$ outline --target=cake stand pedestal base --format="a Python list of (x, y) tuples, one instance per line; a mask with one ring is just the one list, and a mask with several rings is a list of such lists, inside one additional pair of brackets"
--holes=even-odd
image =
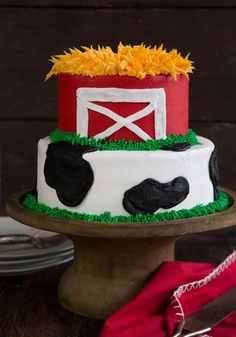
[(14, 194), (9, 199), (7, 205), (8, 214), (18, 221), (31, 226), (46, 230), (63, 233), (74, 242), (75, 255), (74, 260), (62, 277), (59, 284), (58, 293), (59, 301), (68, 309), (81, 315), (99, 319), (105, 319), (124, 305), (142, 289), (154, 272), (163, 261), (169, 261), (174, 259), (174, 248), (176, 239), (182, 235), (219, 229), (236, 225), (236, 193), (227, 189), (223, 189), (234, 199), (231, 207), (225, 211), (206, 216), (194, 218), (154, 223), (107, 223), (71, 220), (48, 216), (28, 209), (21, 205), (21, 201), (25, 194), (25, 191)]
[(136, 295), (145, 285), (150, 276), (163, 261), (168, 260), (173, 260), (174, 256), (174, 248), (176, 237), (165, 238), (165, 237), (141, 239), (117, 239), (97, 238), (69, 237), (74, 241), (75, 247), (75, 259), (61, 279), (58, 292), (59, 300), (65, 307), (81, 315), (86, 316), (104, 319), (120, 308)]

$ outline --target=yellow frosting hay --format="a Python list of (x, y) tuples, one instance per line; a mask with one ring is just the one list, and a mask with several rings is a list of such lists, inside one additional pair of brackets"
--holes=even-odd
[(109, 47), (98, 47), (97, 50), (92, 47), (81, 47), (82, 51), (76, 48), (70, 50), (62, 55), (56, 55), (49, 60), (54, 64), (46, 77), (46, 80), (52, 76), (61, 73), (67, 73), (67, 74), (88, 76), (92, 77), (97, 76), (116, 75), (125, 76), (133, 76), (142, 79), (147, 75), (154, 76), (159, 74), (166, 75), (171, 75), (172, 78), (176, 80), (178, 74), (185, 74), (188, 78), (188, 73), (192, 73), (193, 68), (192, 64), (193, 62), (188, 59), (189, 53), (186, 57), (182, 57), (180, 53), (175, 49), (173, 49), (169, 52), (164, 49), (162, 44), (158, 49), (157, 47), (145, 46), (144, 44), (133, 46), (119, 43), (117, 52), (115, 52)]

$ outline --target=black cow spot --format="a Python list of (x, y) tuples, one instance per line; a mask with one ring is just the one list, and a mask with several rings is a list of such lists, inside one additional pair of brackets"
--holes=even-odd
[(209, 172), (211, 181), (212, 181), (214, 193), (214, 200), (217, 200), (219, 195), (218, 185), (219, 183), (219, 177), (218, 164), (217, 155), (217, 151), (216, 147), (215, 147), (211, 155), (209, 162)]
[(182, 177), (178, 177), (170, 182), (166, 183), (160, 183), (159, 181), (149, 178), (125, 192), (123, 200), (123, 205), (127, 212), (131, 214), (144, 213), (153, 213), (160, 208), (168, 209), (173, 207), (182, 202), (186, 198), (189, 193), (189, 184), (186, 178)]
[(82, 158), (82, 155), (87, 152), (96, 151), (97, 148), (87, 146), (73, 145), (67, 142), (57, 142), (49, 144), (46, 155), (46, 159), (44, 167), (44, 172), (46, 183), (51, 187), (55, 189), (59, 200), (65, 205), (72, 207), (79, 205), (86, 195), (93, 183), (94, 178), (93, 171), (90, 165), (86, 160)]
[(166, 150), (173, 151), (177, 152), (189, 150), (187, 149), (191, 148), (191, 144), (188, 142), (181, 142), (183, 143), (178, 143), (171, 145), (165, 145), (160, 149), (162, 150)]

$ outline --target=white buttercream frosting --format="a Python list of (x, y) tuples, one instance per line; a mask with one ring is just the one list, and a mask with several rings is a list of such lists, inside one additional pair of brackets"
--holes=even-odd
[[(38, 176), (37, 181), (38, 201), (52, 207), (57, 207), (83, 213), (94, 214), (100, 214), (106, 211), (110, 212), (112, 216), (117, 215), (128, 215), (123, 206), (122, 202), (125, 191), (138, 184), (147, 178), (151, 178), (163, 183), (169, 182), (180, 176), (185, 177), (188, 181), (190, 188), (189, 194), (185, 200), (176, 206), (169, 210), (189, 209), (199, 204), (205, 205), (214, 200), (213, 191), (213, 186), (209, 174), (209, 162), (211, 154), (214, 148), (214, 144), (209, 140), (202, 137), (198, 137), (201, 144), (193, 146), (188, 150), (181, 152), (166, 151), (162, 150), (152, 151), (97, 151), (83, 154), (83, 158), (89, 162), (94, 173), (94, 182), (83, 201), (77, 207), (69, 207), (62, 204), (57, 197), (56, 191), (46, 184), (44, 173), (44, 165), (46, 157), (46, 152), (50, 142), (48, 138), (41, 139), (38, 144)], [(168, 211), (160, 208), (157, 212)]]

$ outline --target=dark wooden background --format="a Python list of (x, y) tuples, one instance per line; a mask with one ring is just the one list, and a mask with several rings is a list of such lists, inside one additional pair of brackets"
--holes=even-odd
[[(190, 82), (190, 125), (197, 133), (213, 140), (219, 149), (219, 165), (222, 185), (236, 189), (236, 108), (236, 0), (79, 0), (0, 0), (0, 174), (0, 215), (5, 215), (5, 204), (7, 196), (14, 191), (33, 186), (36, 178), (36, 165), (37, 143), (39, 139), (49, 134), (57, 125), (57, 87), (56, 78), (44, 83), (44, 76), (51, 69), (47, 59), (52, 55), (60, 53), (70, 47), (84, 45), (109, 45), (114, 47), (120, 42), (134, 44), (144, 42), (148, 44), (159, 44), (164, 42), (167, 48), (178, 48), (185, 56), (190, 50), (196, 69)], [(56, 268), (48, 272), (22, 277), (0, 279), (0, 295), (1, 337), (37, 336), (46, 337), (96, 337), (102, 323), (69, 314), (58, 305), (56, 299), (56, 287), (63, 268)], [(236, 229), (186, 237), (177, 243), (176, 258), (186, 260), (219, 262), (236, 247)]]

